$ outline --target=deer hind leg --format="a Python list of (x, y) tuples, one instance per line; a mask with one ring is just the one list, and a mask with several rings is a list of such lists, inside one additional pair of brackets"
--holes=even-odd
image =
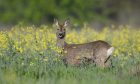
[(107, 67), (111, 67), (112, 63), (110, 60), (109, 60), (105, 62), (104, 61), (102, 58), (99, 58), (94, 61), (96, 65), (96, 66), (104, 68)]
[(95, 61), (94, 61), (97, 67), (99, 67), (104, 68), (105, 66), (105, 64), (101, 59), (97, 58), (99, 59), (95, 59)]
[[(114, 47), (110, 47), (107, 51), (106, 50), (102, 50), (104, 53), (100, 53), (99, 52), (97, 54), (98, 55), (98, 59), (97, 60), (99, 60), (99, 63), (97, 63), (99, 66), (102, 66), (102, 67), (110, 67), (113, 64), (111, 63), (110, 57), (114, 51)], [(97, 62), (98, 62), (98, 61)]]
[(95, 60), (94, 60), (97, 66), (105, 68), (103, 67), (106, 67), (110, 66), (111, 63), (108, 62), (111, 54), (113, 51), (112, 52), (113, 48), (111, 48), (108, 50), (103, 49), (95, 53), (94, 58), (95, 56)]
[(112, 65), (112, 61), (111, 63), (110, 57), (114, 51), (114, 47), (112, 47), (108, 49), (107, 52), (107, 58), (105, 60), (105, 67), (111, 67)]
[(105, 62), (105, 67), (109, 67), (107, 68), (112, 67), (112, 63), (111, 60), (107, 60), (109, 61)]
[(100, 54), (98, 54), (94, 57), (94, 61), (96, 65), (96, 66), (104, 68), (105, 66), (105, 56)]

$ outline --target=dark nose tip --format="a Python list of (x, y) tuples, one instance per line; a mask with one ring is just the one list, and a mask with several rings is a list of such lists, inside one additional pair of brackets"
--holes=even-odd
[(63, 33), (59, 33), (60, 37)]

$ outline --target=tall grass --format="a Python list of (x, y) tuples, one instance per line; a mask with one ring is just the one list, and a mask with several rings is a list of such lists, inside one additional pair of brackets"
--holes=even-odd
[[(102, 84), (122, 84), (126, 83), (131, 84), (139, 84), (140, 80), (139, 72), (140, 72), (138, 68), (134, 68), (135, 67), (140, 67), (140, 66), (138, 66), (140, 61), (140, 30), (136, 30), (128, 27), (124, 27), (122, 26), (117, 30), (110, 30), (107, 28), (100, 32), (98, 32), (91, 28), (86, 27), (78, 31), (77, 32), (74, 28), (73, 30), (69, 30), (66, 41), (69, 43), (83, 43), (98, 40), (104, 40), (110, 43), (115, 47), (115, 51), (112, 57), (111, 58), (113, 67), (112, 68), (102, 69), (96, 67), (92, 64), (88, 65), (84, 65), (80, 67), (76, 67), (70, 66), (66, 67), (61, 60), (61, 54), (60, 56), (61, 49), (57, 48), (55, 44), (56, 44), (55, 29), (47, 27), (48, 26), (42, 26), (37, 28), (33, 26), (26, 26), (28, 27), (18, 25), (7, 31), (1, 31), (0, 34), (0, 84), (67, 84)], [(133, 68), (136, 70), (132, 70)]]

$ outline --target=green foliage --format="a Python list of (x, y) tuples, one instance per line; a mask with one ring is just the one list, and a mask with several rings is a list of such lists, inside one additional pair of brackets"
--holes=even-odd
[[(122, 11), (122, 8), (126, 8), (130, 9), (132, 7), (128, 8), (131, 2), (130, 0), (126, 1), (129, 3), (125, 3), (125, 1), (117, 0), (118, 1), (104, 0), (65, 0), (26, 0), (0, 0), (0, 23), (17, 23), (21, 22), (30, 23), (41, 23), (52, 22), (54, 18), (64, 18), (69, 17), (74, 20), (73, 21), (77, 22), (90, 21), (95, 21), (103, 23), (108, 23), (109, 19), (115, 19), (115, 21), (120, 10)], [(136, 4), (135, 8), (136, 7), (138, 7), (137, 4), (138, 6), (137, 2), (132, 2)], [(123, 4), (120, 4), (121, 3)]]
[[(99, 84), (103, 83), (108, 84), (125, 84), (123, 83), (132, 84), (130, 83), (138, 84), (139, 82), (139, 77), (128, 75), (127, 69), (130, 65), (131, 66), (128, 61), (127, 64), (125, 67), (121, 68), (118, 66), (116, 66), (117, 65), (119, 65), (119, 59), (115, 58), (116, 61), (112, 60), (114, 61), (115, 67), (110, 69), (101, 69), (91, 65), (79, 67), (75, 67), (67, 66), (69, 67), (64, 66), (62, 62), (60, 61), (54, 61), (51, 59), (47, 62), (42, 61), (43, 57), (45, 56), (55, 58), (57, 56), (51, 53), (53, 51), (49, 50), (44, 51), (44, 54), (42, 55), (38, 52), (31, 52), (21, 53), (23, 54), (14, 51), (14, 49), (11, 44), (6, 52), (5, 50), (5, 55), (0, 55), (0, 83), (3, 84), (46, 84), (46, 83), (53, 84), (66, 84), (64, 83), (71, 84), (87, 84), (94, 83)], [(115, 62), (117, 61), (117, 63), (116, 64)], [(131, 59), (128, 60), (131, 61)], [(11, 50), (12, 48), (12, 52)]]
[[(73, 43), (79, 43), (79, 41), (86, 42), (92, 41), (94, 39), (99, 39), (99, 37), (111, 43), (115, 48), (115, 52), (112, 54), (115, 55), (111, 57), (113, 67), (104, 69), (98, 68), (91, 64), (78, 67), (70, 66), (66, 67), (60, 59), (61, 56), (59, 55), (57, 50), (61, 50), (54, 47), (56, 47), (54, 37), (55, 37), (54, 32), (55, 30), (51, 28), (47, 28), (47, 26), (42, 26), (37, 28), (33, 26), (32, 27), (26, 26), (17, 25), (10, 30), (6, 32), (7, 31), (1, 31), (0, 34), (0, 42), (1, 46), (0, 47), (0, 84), (67, 84), (93, 84), (91, 83), (100, 84), (125, 84), (123, 83), (132, 84), (139, 84), (140, 80), (140, 75), (136, 73), (140, 73), (140, 68), (138, 69), (137, 67), (133, 69), (134, 66), (140, 62), (140, 52), (139, 44), (140, 40), (135, 38), (140, 38), (139, 31), (140, 30), (128, 29), (124, 29), (120, 28), (120, 30), (115, 30), (111, 33), (109, 33), (113, 31), (106, 29), (101, 32), (97, 32), (90, 28), (84, 28), (79, 31), (73, 30), (69, 37), (67, 40), (68, 42), (73, 41)], [(129, 36), (130, 34), (131, 32), (131, 37)], [(80, 37), (76, 38), (78, 37), (76, 36), (82, 36)], [(132, 74), (137, 74), (136, 76)], [(47, 45), (45, 44), (43, 43), (47, 43)], [(114, 38), (114, 41), (110, 41), (113, 40)], [(88, 35), (86, 34), (89, 33)], [(94, 36), (96, 37), (91, 37)], [(42, 46), (45, 45), (44, 47)]]

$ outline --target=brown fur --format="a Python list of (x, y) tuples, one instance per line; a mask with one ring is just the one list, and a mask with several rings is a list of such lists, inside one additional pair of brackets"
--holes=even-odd
[(89, 60), (85, 62), (91, 61), (89, 62), (94, 62), (97, 66), (102, 67), (106, 67), (110, 66), (111, 63), (109, 62), (108, 61), (107, 51), (110, 47), (111, 49), (111, 44), (110, 46), (107, 42), (103, 41), (100, 40), (88, 43), (80, 44), (67, 44), (64, 39), (65, 37), (65, 32), (66, 34), (65, 27), (67, 25), (68, 21), (66, 20), (63, 25), (60, 25), (56, 19), (55, 22), (56, 24), (59, 29), (57, 29), (57, 34), (56, 32), (57, 40), (57, 45), (62, 48), (63, 48), (63, 52), (64, 56), (63, 61), (64, 59), (65, 64), (74, 65), (78, 66), (78, 65), (82, 64), (83, 60), (87, 60), (87, 59)]
[(107, 51), (111, 46), (106, 42), (100, 40), (98, 41), (93, 42), (82, 44), (67, 44), (64, 46), (64, 50), (63, 52), (65, 57), (64, 59), (66, 60), (67, 64), (74, 65), (80, 65), (82, 61), (82, 58), (90, 59), (94, 60), (92, 61), (95, 62), (97, 66), (105, 67), (105, 63), (104, 63), (107, 59), (108, 57), (106, 56), (107, 52), (106, 54)]

